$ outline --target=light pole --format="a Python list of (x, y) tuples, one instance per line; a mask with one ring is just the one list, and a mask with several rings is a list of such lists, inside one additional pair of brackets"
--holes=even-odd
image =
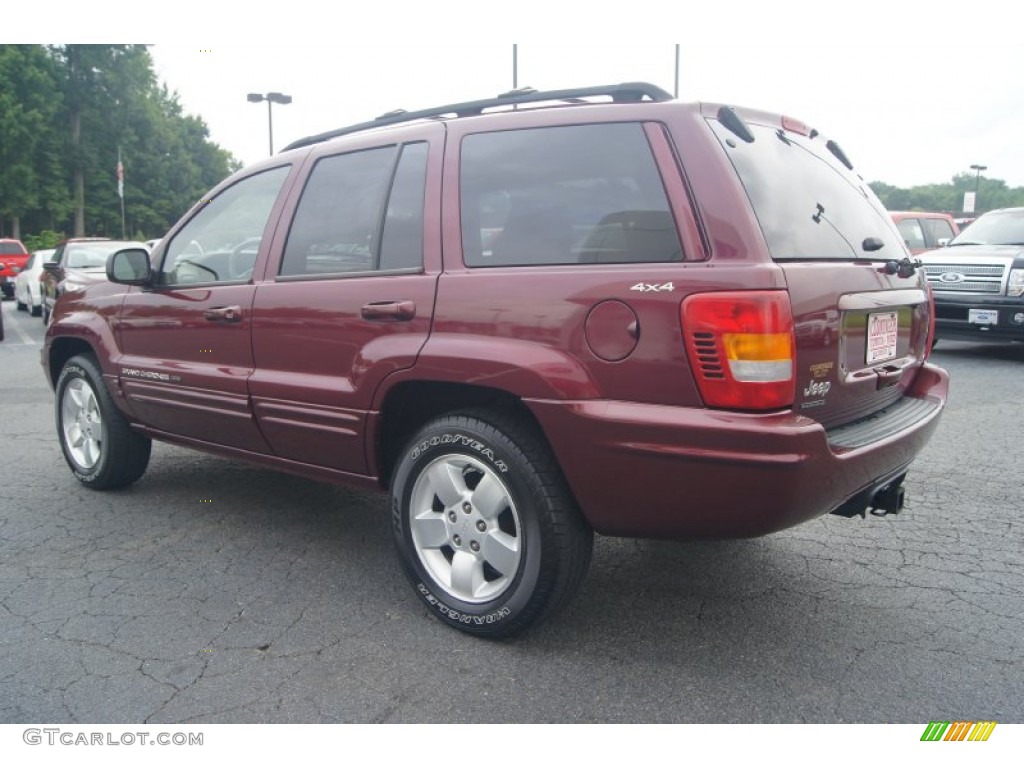
[(265, 100), (268, 104), (268, 120), (269, 142), (270, 155), (273, 155), (273, 138), (272, 115), (272, 103), (285, 104), (290, 104), (292, 101), (292, 97), (278, 92), (270, 92), (265, 94), (251, 93), (247, 94), (247, 100), (252, 103), (259, 103)]
[(978, 207), (978, 197), (980, 178), (980, 173), (985, 170), (987, 170), (987, 166), (983, 165), (973, 164), (969, 167), (976, 171), (975, 198), (975, 211)]

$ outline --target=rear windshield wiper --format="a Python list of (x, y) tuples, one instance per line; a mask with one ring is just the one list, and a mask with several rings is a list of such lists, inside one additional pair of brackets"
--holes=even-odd
[(825, 214), (825, 207), (819, 203), (815, 204), (815, 211), (810, 218), (817, 224), (821, 224), (823, 221), (830, 226), (839, 237), (847, 246), (855, 259), (860, 257), (853, 245), (833, 223), (829, 219)]

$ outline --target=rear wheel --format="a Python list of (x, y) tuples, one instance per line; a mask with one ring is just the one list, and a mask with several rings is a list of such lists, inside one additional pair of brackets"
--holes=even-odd
[(518, 633), (561, 607), (575, 594), (589, 565), (593, 535), (578, 509), (545, 442), (535, 433), (500, 412), (485, 412), (444, 416), (425, 426), (406, 447), (400, 459), (392, 487), (393, 535), (407, 575), (429, 611), (447, 624), (468, 633), (496, 637)]
[(126, 486), (140, 478), (147, 468), (151, 449), (150, 439), (133, 431), (114, 404), (102, 381), (102, 375), (92, 355), (80, 355), (70, 359), (62, 369), (56, 387), (56, 426), (63, 454), (75, 477), (84, 484), (95, 489), (110, 489)]

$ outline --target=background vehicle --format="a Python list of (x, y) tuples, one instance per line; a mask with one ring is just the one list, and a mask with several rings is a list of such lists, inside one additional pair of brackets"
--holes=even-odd
[(989, 212), (979, 217), (944, 249), (926, 253), (921, 256), (934, 296), (936, 311), (936, 337), (941, 338), (994, 341), (1024, 341), (1024, 208), (1009, 208)]
[(43, 264), (54, 256), (55, 249), (34, 251), (30, 256), (25, 266), (15, 279), (15, 297), (18, 310), (30, 311), (33, 316), (39, 316), (42, 312), (42, 302), (41, 277), (43, 273)]
[(64, 241), (52, 253), (52, 257), (43, 263), (43, 273), (40, 284), (41, 290), (43, 323), (48, 323), (56, 301), (64, 291), (81, 287), (90, 282), (106, 279), (105, 270), (107, 257), (118, 250), (131, 247), (146, 247), (141, 242), (113, 240), (105, 238), (77, 238)]
[(943, 213), (925, 212), (906, 212), (896, 211), (890, 213), (912, 254), (916, 255), (928, 250), (945, 246), (961, 231), (952, 216)]
[(0, 290), (4, 298), (11, 298), (14, 294), (14, 281), (17, 275), (24, 267), (28, 259), (29, 255), (23, 244), (19, 240), (9, 239), (0, 239)]
[(99, 489), (131, 484), (144, 474), (153, 437), (312, 477), (390, 490), (393, 538), (413, 588), (428, 611), (454, 628), (499, 637), (525, 629), (571, 599), (588, 569), (593, 533), (671, 538), (757, 536), (828, 513), (899, 512), (907, 469), (936, 427), (945, 401), (947, 374), (927, 363), (931, 308), (924, 278), (908, 257), (893, 222), (837, 144), (792, 118), (718, 105), (678, 103), (655, 85), (629, 84), (554, 92), (518, 92), (487, 100), (401, 113), (305, 139), (221, 183), (165, 236), (155, 265), (141, 246), (112, 254), (105, 281), (63, 294), (42, 355), (56, 395), (57, 434), (67, 463), (80, 483)]

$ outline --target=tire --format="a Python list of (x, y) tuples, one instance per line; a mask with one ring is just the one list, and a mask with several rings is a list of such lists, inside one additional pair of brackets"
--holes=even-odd
[(445, 415), (422, 428), (402, 451), (394, 477), (391, 499), (393, 537), (405, 572), (428, 611), (448, 625), (470, 634), (505, 638), (524, 630), (566, 604), (577, 591), (590, 562), (594, 534), (581, 514), (544, 439), (497, 410)]
[(22, 302), (15, 297), (16, 305), (16, 311), (28, 311), (28, 305)]
[(49, 325), (50, 315), (50, 311), (44, 300), (41, 310), (42, 321), (45, 326)]
[(65, 459), (74, 475), (83, 484), (98, 491), (130, 485), (143, 475), (148, 465), (151, 449), (151, 439), (132, 430), (113, 402), (103, 382), (99, 367), (91, 354), (72, 357), (64, 366), (56, 384), (55, 414), (58, 437)]
[(42, 312), (42, 305), (32, 305), (30, 308), (30, 312), (31, 316), (36, 317), (41, 316)]

